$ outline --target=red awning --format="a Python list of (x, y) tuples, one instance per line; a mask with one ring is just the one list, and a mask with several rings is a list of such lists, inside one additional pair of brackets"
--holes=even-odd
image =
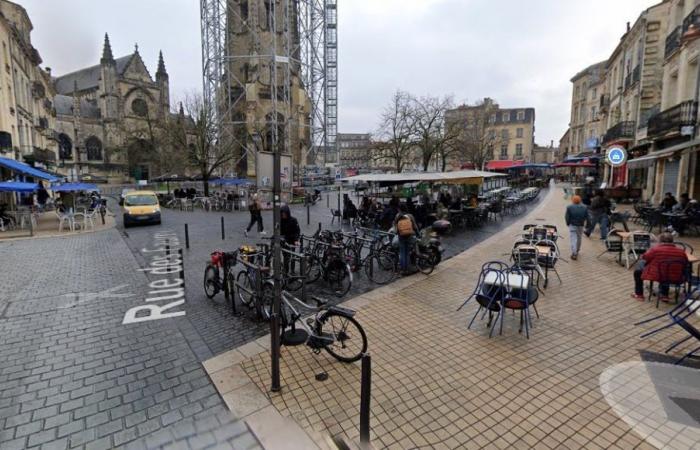
[(506, 170), (512, 167), (521, 165), (525, 162), (521, 160), (517, 161), (507, 160), (495, 160), (489, 161), (486, 165), (486, 170)]

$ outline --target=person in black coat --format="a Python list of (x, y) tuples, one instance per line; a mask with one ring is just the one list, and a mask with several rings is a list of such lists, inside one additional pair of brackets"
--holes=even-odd
[[(283, 204), (280, 209), (280, 232), (282, 239), (282, 247), (295, 251), (297, 246), (298, 246), (301, 235), (300, 227), (297, 219), (292, 216), (289, 206), (287, 204)], [(289, 255), (284, 252), (283, 259), (284, 269), (285, 273), (289, 274)], [(291, 271), (294, 272), (294, 265), (292, 262)]]

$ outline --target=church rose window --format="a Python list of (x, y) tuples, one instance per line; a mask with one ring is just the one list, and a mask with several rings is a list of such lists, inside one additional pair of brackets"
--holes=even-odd
[(146, 117), (148, 114), (148, 104), (142, 99), (138, 98), (133, 100), (131, 104), (131, 108), (134, 114), (141, 117)]
[(92, 136), (87, 139), (85, 144), (87, 152), (87, 156), (88, 160), (102, 160), (102, 143), (96, 136)]

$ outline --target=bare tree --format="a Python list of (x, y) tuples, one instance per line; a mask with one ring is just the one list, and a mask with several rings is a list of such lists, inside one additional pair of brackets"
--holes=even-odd
[(393, 162), (393, 166), (397, 173), (402, 172), (406, 163), (412, 162), (415, 137), (415, 115), (412, 110), (413, 104), (413, 98), (406, 92), (397, 90), (381, 115), (379, 128), (376, 134), (378, 139), (374, 147), (379, 151), (372, 157), (376, 160), (388, 159)]
[(448, 127), (445, 120), (446, 112), (454, 106), (451, 95), (443, 98), (428, 96), (417, 99), (412, 101), (412, 111), (414, 115), (415, 133), (415, 142), (420, 151), (421, 162), (423, 170), (427, 171), (433, 158), (440, 158), (441, 170), (445, 171), (447, 158), (452, 153), (457, 135), (456, 128), (452, 126)]
[(138, 119), (131, 119), (123, 130), (125, 149), (129, 169), (131, 173), (140, 164), (154, 164), (160, 174), (183, 172), (187, 162), (186, 147), (181, 148), (175, 145), (170, 136), (170, 132), (173, 127), (170, 122), (171, 118), (167, 117), (162, 120), (154, 118), (152, 111), (145, 111), (145, 115)]
[(209, 181), (216, 170), (229, 163), (234, 162), (238, 155), (238, 147), (235, 140), (228, 141), (220, 139), (215, 114), (206, 104), (202, 95), (198, 93), (187, 94), (183, 102), (183, 110), (186, 120), (170, 128), (169, 136), (173, 145), (179, 148), (186, 149), (189, 161), (200, 174), (204, 185), (204, 195), (209, 196)]
[(455, 114), (450, 117), (447, 126), (456, 134), (453, 144), (463, 156), (465, 160), (474, 164), (476, 168), (482, 169), (487, 161), (494, 158), (496, 152), (500, 146), (509, 143), (509, 137), (495, 128), (495, 116), (499, 107), (488, 98), (473, 105), (463, 106), (457, 109)]

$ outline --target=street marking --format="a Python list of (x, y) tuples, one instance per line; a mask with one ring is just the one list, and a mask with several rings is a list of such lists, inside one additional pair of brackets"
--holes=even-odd
[[(182, 280), (178, 275), (183, 269), (183, 262), (179, 257), (178, 251), (180, 244), (178, 237), (173, 231), (163, 231), (155, 234), (156, 247), (152, 249), (143, 248), (141, 252), (150, 256), (150, 263), (148, 267), (139, 270), (153, 275), (168, 276), (152, 281), (149, 285), (150, 290), (144, 301), (149, 303), (143, 305), (135, 306), (126, 311), (122, 324), (130, 324), (183, 316), (187, 313), (183, 310), (169, 311), (185, 304), (185, 291)], [(162, 302), (167, 300), (168, 303), (160, 305), (151, 302)], [(172, 274), (177, 275), (175, 279)]]

